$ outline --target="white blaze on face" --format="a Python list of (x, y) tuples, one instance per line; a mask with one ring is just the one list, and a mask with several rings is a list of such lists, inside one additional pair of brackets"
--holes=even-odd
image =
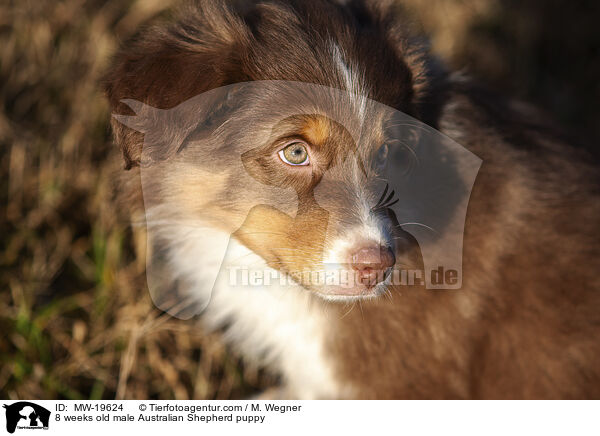
[(362, 246), (373, 245), (379, 245), (383, 247), (394, 247), (393, 240), (388, 227), (385, 222), (369, 214), (360, 224), (351, 227), (341, 232), (335, 237), (324, 255), (324, 262), (326, 269), (341, 269), (346, 268), (352, 252)]
[[(364, 191), (360, 187), (366, 185), (361, 169), (356, 165), (353, 169), (354, 178), (353, 182), (358, 189), (359, 198), (352, 213), (357, 224), (341, 231), (335, 231), (339, 236), (333, 237), (333, 241), (324, 256), (325, 269), (341, 269), (343, 264), (347, 264), (351, 252), (358, 247), (369, 244), (393, 247), (393, 240), (390, 233), (389, 225), (371, 213), (372, 205)], [(363, 124), (367, 114), (368, 91), (365, 85), (364, 75), (357, 66), (351, 64), (338, 44), (332, 42), (330, 46), (334, 64), (342, 79), (345, 89), (349, 92), (351, 104), (360, 124), (358, 132), (362, 131)]]
[[(325, 270), (342, 269), (347, 268), (349, 259), (354, 251), (361, 247), (378, 245), (394, 249), (394, 242), (391, 232), (391, 224), (386, 219), (372, 213), (373, 204), (366, 190), (359, 188), (357, 194), (357, 199), (352, 209), (348, 211), (348, 217), (340, 217), (340, 222), (330, 224), (327, 237), (328, 247), (324, 254)], [(359, 187), (365, 185), (365, 180), (356, 180)], [(352, 222), (356, 224), (346, 224)]]
[(367, 108), (368, 94), (365, 84), (364, 75), (357, 66), (352, 65), (348, 62), (341, 49), (336, 43), (331, 43), (331, 49), (334, 63), (343, 81), (345, 87), (350, 95), (354, 108), (358, 115), (358, 118), (363, 122)]

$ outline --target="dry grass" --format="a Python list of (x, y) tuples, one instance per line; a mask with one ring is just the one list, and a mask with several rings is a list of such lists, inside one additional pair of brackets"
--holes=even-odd
[(0, 397), (96, 399), (101, 398), (233, 398), (247, 395), (262, 383), (256, 371), (241, 368), (237, 359), (228, 353), (215, 334), (205, 334), (197, 324), (169, 318), (154, 308), (145, 286), (142, 257), (136, 255), (137, 239), (113, 201), (112, 175), (121, 168), (120, 158), (112, 145), (108, 125), (109, 113), (98, 83), (116, 47), (135, 30), (170, 5), (167, 1), (137, 1), (29, 0), (0, 6), (0, 81), (2, 85), (0, 119), (0, 204), (7, 206), (0, 211)]
[[(264, 385), (265, 379), (253, 369), (245, 368), (222, 345), (217, 334), (207, 334), (195, 323), (168, 318), (152, 305), (145, 285), (142, 259), (143, 235), (134, 234), (112, 199), (112, 180), (122, 164), (110, 138), (108, 108), (97, 83), (118, 44), (151, 19), (162, 13), (176, 0), (13, 0), (0, 3), (0, 285), (0, 397), (93, 399), (106, 398), (233, 398), (245, 396)], [(460, 66), (468, 63), (498, 84), (526, 83), (522, 95), (535, 97), (552, 110), (552, 79), (536, 87), (534, 78), (548, 78), (536, 57), (527, 57), (543, 32), (532, 35), (542, 24), (529, 27), (512, 18), (513, 3), (477, 0), (425, 2), (406, 0), (407, 5), (434, 33), (434, 48)], [(595, 106), (578, 105), (562, 119), (577, 118), (597, 132), (599, 62), (587, 64), (577, 83), (561, 87), (557, 106), (564, 110), (561, 100), (592, 102)], [(589, 50), (597, 54), (598, 33), (588, 19), (557, 51), (555, 65), (561, 65), (561, 48), (572, 57)], [(522, 36), (523, 42), (510, 52), (511, 40), (491, 37), (497, 33)], [(574, 77), (578, 71), (549, 70), (557, 79)], [(511, 56), (518, 60), (516, 72), (509, 68)], [(582, 16), (594, 16), (583, 9)], [(511, 30), (513, 21), (521, 27)]]

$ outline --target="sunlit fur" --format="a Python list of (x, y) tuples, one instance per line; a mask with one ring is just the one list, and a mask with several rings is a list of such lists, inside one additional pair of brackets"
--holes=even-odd
[[(374, 218), (368, 212), (381, 194), (367, 183), (373, 154), (385, 140), (383, 119), (367, 119), (366, 97), (415, 117), (452, 138), (484, 160), (469, 202), (464, 242), (462, 290), (428, 291), (418, 286), (378, 286), (365, 298), (326, 295), (321, 287), (297, 281), (290, 286), (243, 291), (218, 282), (203, 318), (209, 326), (226, 328), (225, 337), (248, 358), (259, 362), (281, 376), (284, 398), (600, 398), (600, 297), (598, 276), (600, 256), (598, 171), (584, 154), (571, 147), (535, 111), (493, 95), (462, 76), (447, 74), (407, 30), (391, 2), (266, 0), (255, 2), (200, 1), (191, 3), (175, 20), (144, 31), (136, 40), (124, 46), (105, 82), (112, 110), (118, 114), (133, 115), (124, 98), (167, 110), (197, 95), (235, 83), (269, 80), (304, 82), (346, 91), (353, 97), (344, 125), (301, 107), (299, 116), (280, 121), (271, 96), (259, 96), (233, 108), (220, 104), (214, 111), (218, 128), (208, 137), (189, 137), (173, 131), (170, 140), (148, 150), (149, 161), (142, 160), (143, 135), (113, 119), (113, 130), (128, 169), (143, 165), (148, 179), (143, 192), (163, 207), (146, 208), (148, 222), (166, 217), (179, 227), (159, 234), (170, 256), (172, 281), (186, 278), (194, 290), (206, 289), (201, 267), (215, 261), (214, 253), (205, 251), (203, 238), (218, 231), (234, 235), (234, 252), (248, 264), (289, 274), (305, 268), (322, 269), (324, 260), (343, 263), (343, 252), (365, 239), (393, 240), (396, 229), (391, 216)], [(251, 141), (253, 151), (243, 156), (245, 169), (254, 179), (288, 189), (287, 203), (278, 208), (269, 207), (271, 198), (254, 198), (262, 205), (245, 214), (249, 193), (231, 168), (240, 153), (222, 148), (221, 136), (225, 130), (236, 132), (235, 141)], [(330, 201), (326, 211), (318, 205), (319, 187), (301, 171), (292, 174), (274, 154), (280, 138), (295, 135), (310, 144), (314, 165), (310, 169), (340, 182), (322, 198)], [(365, 125), (368, 134), (358, 145), (349, 139), (347, 128)], [(208, 233), (193, 227), (202, 215)], [(335, 163), (324, 171), (321, 162)], [(260, 122), (247, 123), (249, 114)], [(178, 205), (176, 217), (170, 204)]]

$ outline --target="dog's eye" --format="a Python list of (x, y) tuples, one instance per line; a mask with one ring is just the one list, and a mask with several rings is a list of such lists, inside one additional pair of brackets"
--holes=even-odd
[(376, 160), (376, 165), (379, 167), (383, 167), (386, 161), (388, 156), (389, 148), (387, 144), (383, 144), (379, 149), (377, 153)]
[(282, 161), (290, 165), (294, 166), (309, 165), (309, 156), (306, 148), (304, 144), (300, 142), (295, 142), (286, 146), (286, 147), (279, 151), (278, 155)]

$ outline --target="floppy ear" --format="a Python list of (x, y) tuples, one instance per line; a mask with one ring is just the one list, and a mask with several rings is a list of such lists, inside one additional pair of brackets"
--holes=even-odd
[[(225, 1), (201, 0), (181, 10), (178, 17), (170, 23), (164, 23), (148, 29), (131, 42), (126, 44), (116, 56), (104, 82), (105, 89), (112, 113), (120, 115), (135, 115), (138, 111), (129, 103), (136, 101), (157, 109), (170, 109), (187, 100), (208, 90), (238, 81), (243, 81), (243, 77), (231, 77), (231, 73), (237, 70), (231, 66), (236, 63), (235, 56), (248, 39), (248, 30), (236, 14), (230, 10)], [(143, 134), (132, 127), (131, 123), (120, 123), (118, 117), (114, 117), (111, 122), (116, 143), (120, 146), (128, 169), (141, 163)], [(159, 143), (163, 150), (152, 150), (166, 157), (176, 151), (180, 144), (166, 142)]]

